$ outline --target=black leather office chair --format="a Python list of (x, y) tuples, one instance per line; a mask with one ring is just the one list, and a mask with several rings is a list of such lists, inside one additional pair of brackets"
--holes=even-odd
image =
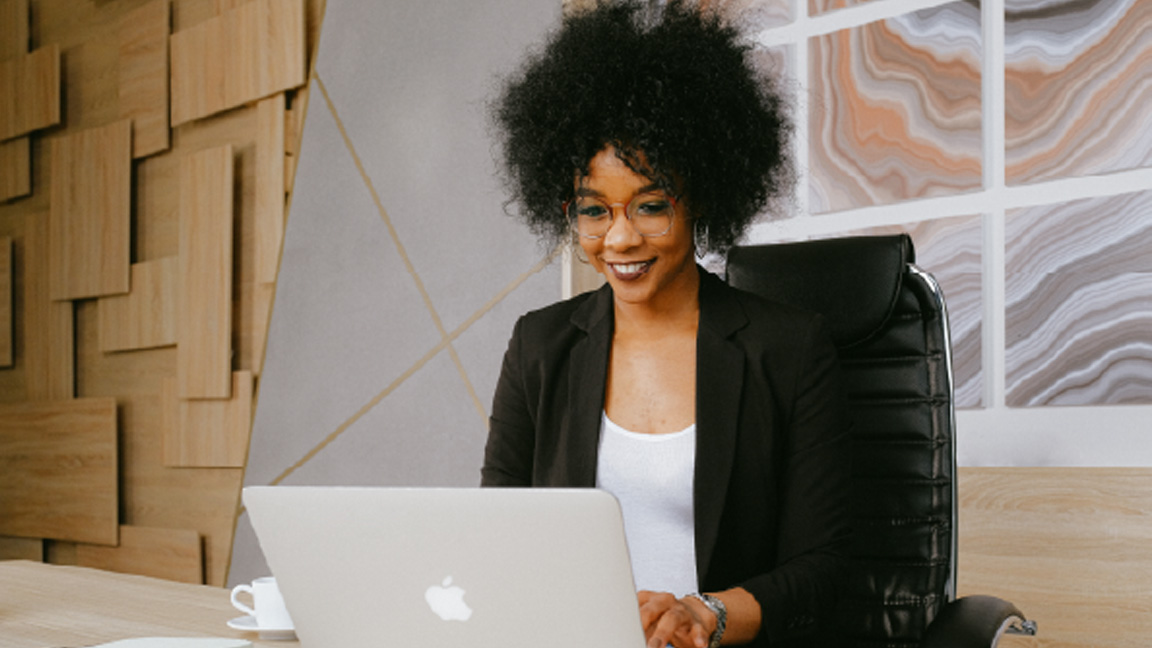
[(834, 616), (847, 645), (857, 648), (967, 648), (994, 646), (1003, 631), (1034, 634), (1037, 627), (1010, 603), (987, 595), (956, 599), (957, 500), (952, 369), (948, 321), (943, 295), (932, 276), (914, 266), (914, 248), (908, 235), (861, 237), (733, 248), (727, 258), (727, 280), (732, 286), (824, 314), (841, 357), (854, 424), (853, 575)]

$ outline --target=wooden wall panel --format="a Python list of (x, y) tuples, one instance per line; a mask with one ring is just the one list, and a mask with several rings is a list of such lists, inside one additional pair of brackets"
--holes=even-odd
[(76, 546), (76, 565), (123, 573), (136, 574), (195, 584), (203, 584), (203, 555), (200, 535), (193, 529), (169, 529), (122, 525), (120, 529), (120, 543), (115, 547), (81, 544)]
[(30, 139), (26, 137), (20, 137), (0, 143), (0, 202), (28, 195), (31, 191), (31, 160)]
[(241, 5), (252, 0), (215, 0), (216, 13), (219, 15), (237, 8)]
[(179, 268), (177, 257), (168, 257), (131, 265), (131, 292), (125, 295), (107, 297), (99, 299), (101, 349), (106, 352), (171, 346), (177, 343), (176, 320)]
[[(163, 408), (158, 393), (163, 379), (176, 380), (179, 348), (172, 346), (109, 354), (101, 350), (100, 299), (50, 302), (47, 251), (51, 191), (51, 140), (119, 121), (133, 111), (129, 80), (149, 77), (133, 70), (136, 51), (128, 44), (138, 37), (146, 41), (152, 32), (128, 16), (164, 8), (163, 0), (79, 2), (72, 0), (0, 0), (0, 60), (27, 55), (29, 45), (58, 45), (60, 52), (60, 121), (46, 133), (32, 133), (29, 147), (31, 194), (16, 200), (0, 201), (0, 236), (13, 238), (15, 255), (15, 367), (0, 372), (0, 402), (103, 397), (116, 399), (120, 444), (120, 523), (141, 527), (195, 530), (202, 539), (205, 579), (217, 586), (225, 583), (243, 468), (171, 469), (163, 465), (164, 443)], [(181, 160), (193, 152), (231, 144), (233, 161), (231, 301), (231, 371), (259, 370), (274, 284), (257, 282), (256, 219), (257, 183), (257, 164), (258, 106), (255, 100), (169, 129), (168, 149), (132, 161), (131, 261), (148, 262), (179, 256)], [(170, 33), (183, 31), (241, 6), (246, 0), (169, 0)], [(308, 94), (304, 86), (285, 94), (292, 111), (285, 125), (285, 147), (297, 148)], [(79, 547), (74, 541), (26, 540), (42, 550), (47, 561), (75, 563)], [(308, 44), (313, 56), (324, 6), (323, 0), (304, 0)], [(135, 154), (146, 137), (136, 128), (133, 138)], [(27, 135), (0, 142), (28, 144)], [(26, 33), (8, 38), (12, 27), (20, 27)], [(0, 185), (14, 177), (0, 170)], [(132, 37), (125, 31), (135, 27), (141, 30)], [(284, 165), (285, 178), (291, 178), (291, 167)], [(21, 17), (7, 19), (14, 8)], [(246, 71), (234, 78), (252, 79)], [(28, 39), (29, 23), (36, 38)]]
[[(203, 539), (206, 579), (213, 585), (224, 586), (235, 513), (242, 480), (242, 469), (172, 469), (163, 465), (165, 416), (161, 390), (164, 380), (175, 381), (177, 347), (166, 347), (119, 353), (105, 353), (100, 349), (99, 306), (95, 300), (76, 301), (77, 393), (79, 397), (115, 397), (118, 405), (120, 437), (121, 524), (158, 528), (195, 529)], [(70, 557), (57, 542), (50, 545), (49, 562), (68, 561)]]
[(1077, 648), (1147, 645), (1152, 621), (1152, 469), (1098, 468), (961, 468), (960, 477), (959, 594), (992, 594), (1012, 601), (1039, 623), (1040, 633), (1035, 639), (1016, 639), (1005, 645)]
[(0, 540), (0, 560), (28, 560), (43, 563), (45, 554), (44, 541), (40, 539), (3, 536)]
[(61, 119), (60, 66), (60, 48), (55, 45), (49, 45), (28, 54), (0, 62), (0, 140), (5, 140), (57, 124)]
[(68, 540), (89, 543), (115, 545), (118, 540), (117, 419), (115, 399), (104, 398), (0, 405), (0, 535)]
[(71, 399), (75, 393), (75, 379), (73, 303), (69, 302), (56, 302), (51, 299), (48, 278), (49, 272), (48, 213), (33, 213), (26, 216), (24, 255), (24, 319), (26, 391), (29, 400), (35, 401)]
[(13, 363), (13, 339), (14, 321), (13, 298), (13, 280), (12, 239), (8, 237), (0, 237), (0, 367), (10, 367)]
[(181, 160), (179, 193), (180, 197), (180, 296), (178, 314), (178, 358), (177, 373), (178, 395), (182, 398), (229, 398), (231, 394), (231, 351), (233, 240), (233, 155), (231, 145), (198, 152)]
[(254, 381), (251, 372), (241, 371), (232, 373), (232, 398), (187, 400), (178, 397), (170, 380), (164, 381), (162, 395), (165, 411), (164, 434), (164, 465), (172, 467), (229, 467), (240, 468), (245, 466), (252, 415)]
[(169, 94), (168, 43), (171, 21), (170, 0), (155, 0), (121, 16), (117, 31), (119, 48), (118, 67), (119, 116), (132, 119), (133, 137), (133, 157), (140, 158), (167, 149), (170, 141), (169, 116)]
[(28, 0), (0, 0), (0, 61), (21, 56), (27, 53), (29, 45), (29, 13)]
[(271, 310), (275, 294), (275, 284), (263, 284), (245, 283), (240, 286), (240, 303), (233, 306), (240, 320), (235, 328), (239, 329), (238, 358), (239, 363), (238, 369), (250, 370), (255, 377), (261, 375), (267, 340), (268, 325), (270, 321)]
[(252, 0), (214, 18), (173, 34), (171, 38), (171, 124), (176, 125), (197, 119), (301, 85), (305, 82), (304, 0)]
[(53, 139), (51, 148), (50, 275), (52, 298), (59, 300), (85, 298), (129, 292), (131, 225), (131, 121), (123, 120), (112, 124)]
[(295, 171), (299, 156), (301, 137), (306, 110), (305, 109), (308, 103), (309, 87), (306, 85), (296, 90), (285, 119), (285, 186), (290, 194), (290, 188), (294, 186)]
[(258, 102), (257, 107), (256, 165), (256, 283), (275, 283), (284, 231), (285, 197), (285, 98), (283, 94), (277, 94)]
[(66, 133), (74, 133), (82, 130), (104, 126), (121, 119), (119, 107), (119, 42), (115, 28), (118, 22), (112, 21), (81, 42), (69, 47), (62, 46), (62, 73), (66, 86), (63, 98), (63, 121)]
[[(31, 192), (31, 164), (30, 141), (26, 136), (0, 142), (0, 202), (27, 195)], [(21, 57), (27, 54), (29, 43), (29, 25), (28, 0), (0, 0), (0, 61)]]

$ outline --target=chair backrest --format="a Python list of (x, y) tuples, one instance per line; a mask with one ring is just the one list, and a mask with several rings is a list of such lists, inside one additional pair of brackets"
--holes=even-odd
[(915, 267), (912, 241), (905, 235), (882, 237), (860, 237), (733, 248), (727, 259), (727, 281), (738, 288), (824, 314), (840, 354), (854, 426), (852, 578), (835, 616), (847, 646), (898, 648), (916, 646), (929, 623), (946, 603), (955, 598), (956, 546), (956, 472), (952, 370), (947, 314), (941, 290), (932, 276)]

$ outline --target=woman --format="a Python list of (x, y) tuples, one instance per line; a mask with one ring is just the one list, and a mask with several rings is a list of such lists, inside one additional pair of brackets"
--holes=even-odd
[(484, 485), (601, 487), (621, 500), (646, 637), (651, 647), (703, 648), (721, 644), (814, 645), (828, 626), (820, 618), (831, 609), (844, 569), (848, 449), (835, 354), (818, 317), (737, 291), (695, 265), (695, 256), (729, 247), (764, 208), (790, 188), (786, 107), (770, 81), (757, 73), (736, 31), (717, 18), (673, 0), (660, 8), (615, 1), (570, 17), (508, 85), (495, 108), (510, 188), (529, 224), (552, 242), (574, 234), (588, 262), (608, 280), (602, 289), (523, 316), (515, 327), (496, 392), (482, 476)]

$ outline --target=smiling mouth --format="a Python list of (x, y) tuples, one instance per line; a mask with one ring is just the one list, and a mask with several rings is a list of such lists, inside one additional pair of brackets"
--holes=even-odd
[(653, 264), (655, 260), (649, 260), (644, 262), (622, 263), (608, 263), (607, 265), (618, 279), (625, 280), (634, 280), (644, 275)]

